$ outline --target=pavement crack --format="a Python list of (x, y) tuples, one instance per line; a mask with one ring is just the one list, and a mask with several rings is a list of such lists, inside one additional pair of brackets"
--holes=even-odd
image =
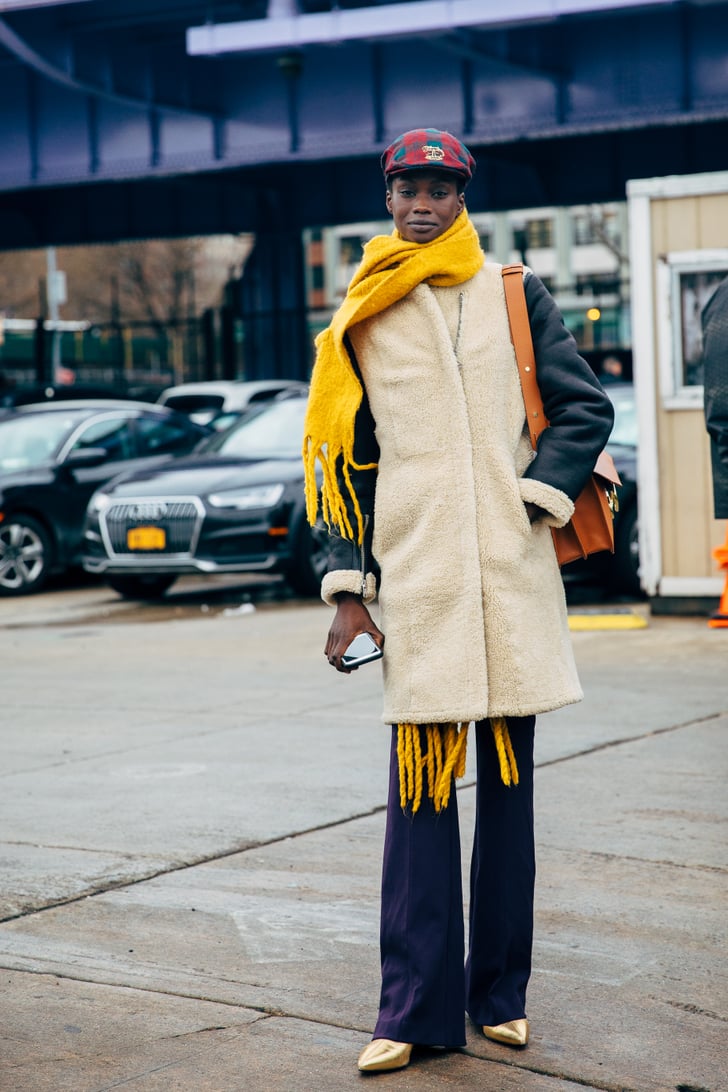
[(89, 887), (76, 894), (35, 907), (30, 907), (0, 918), (0, 925), (5, 923), (35, 915), (64, 906), (70, 905), (117, 890), (134, 887), (151, 880), (169, 875), (202, 865), (219, 861), (247, 852), (277, 845), (289, 840), (344, 826), (351, 822), (376, 815), (385, 811), (385, 805), (378, 805), (372, 808), (349, 816), (263, 840), (247, 841), (216, 853), (202, 855), (196, 858), (155, 869), (134, 878), (125, 878)]
[(649, 995), (649, 999), (668, 1005), (681, 1011), (696, 1015), (703, 1016), (724, 1023), (728, 1023), (728, 1017), (717, 1013), (710, 1010), (706, 1010), (694, 1004), (690, 1003), (680, 1002), (675, 1000), (662, 998), (654, 995)]
[(227, 1024), (221, 1025), (212, 1025), (204, 1027), (196, 1028), (190, 1031), (182, 1032), (172, 1035), (162, 1036), (157, 1040), (158, 1042), (175, 1040), (190, 1039), (201, 1034), (218, 1031), (227, 1031), (238, 1030)]
[(550, 1079), (565, 1082), (577, 1086), (596, 1090), (596, 1092), (639, 1092), (636, 1088), (622, 1084), (598, 1081), (578, 1076), (563, 1070), (552, 1071), (542, 1066), (527, 1063), (521, 1060), (515, 1061), (488, 1057), (478, 1054), (467, 1048), (462, 1048), (461, 1053), (477, 1061), (532, 1073)]
[(170, 1061), (157, 1066), (146, 1068), (132, 1075), (113, 1082), (109, 1084), (104, 1084), (97, 1087), (93, 1092), (109, 1092), (114, 1089), (122, 1087), (136, 1082), (140, 1079), (148, 1077), (154, 1074), (160, 1073), (177, 1066), (177, 1061)]
[(726, 711), (719, 711), (699, 718), (660, 728), (651, 729), (645, 732), (626, 737), (607, 741), (551, 759), (541, 761), (536, 763), (536, 768), (540, 769), (559, 764), (606, 750), (617, 748), (628, 744), (663, 735), (704, 724), (717, 720), (726, 715)]
[(145, 854), (111, 849), (98, 848), (91, 846), (82, 846), (62, 843), (42, 842), (26, 840), (4, 840), (1, 844), (5, 846), (27, 847), (46, 850), (59, 850), (65, 852), (89, 853), (98, 856), (107, 856), (115, 859), (130, 860), (137, 860)]
[[(160, 997), (170, 997), (185, 1001), (199, 1002), (255, 1014), (255, 1018), (247, 1021), (247, 1026), (272, 1018), (308, 1019), (296, 1013), (289, 1013), (274, 1005), (258, 1005), (248, 1002), (244, 1003), (223, 998), (213, 998), (204, 993), (125, 983), (113, 980), (105, 980), (102, 976), (90, 977), (84, 974), (58, 970), (41, 970), (28, 967), (20, 969), (14, 966), (6, 966), (0, 963), (0, 969), (41, 978), (49, 978), (112, 989), (116, 989)], [(314, 1023), (327, 1024), (330, 1022), (308, 1018)], [(331, 1024), (332, 1026), (349, 1028), (348, 1024)], [(170, 1039), (180, 1036), (166, 1036)], [(208, 1028), (199, 1030), (215, 1030)]]
[[(682, 862), (666, 859), (622, 854), (593, 850), (577, 850), (584, 857), (588, 857), (607, 862), (631, 862), (643, 865), (656, 866), (721, 875), (726, 875), (728, 871), (727, 867), (691, 862)], [(574, 852), (574, 847), (563, 847), (551, 842), (551, 848), (555, 850), (562, 850), (566, 852)]]

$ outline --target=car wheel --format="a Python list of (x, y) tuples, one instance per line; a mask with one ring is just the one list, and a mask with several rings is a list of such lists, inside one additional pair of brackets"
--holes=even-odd
[(38, 592), (45, 583), (50, 570), (52, 559), (52, 545), (50, 536), (44, 526), (32, 516), (14, 515), (0, 523), (0, 596), (18, 596)]
[(329, 548), (329, 533), (321, 520), (312, 528), (304, 518), (298, 531), (294, 561), (288, 575), (289, 584), (297, 594), (307, 597), (319, 596), (321, 581), (326, 570)]
[(173, 584), (177, 578), (175, 574), (139, 574), (137, 575), (108, 575), (106, 580), (110, 587), (124, 598), (132, 600), (152, 600), (160, 598)]
[(612, 590), (631, 595), (639, 595), (641, 591), (639, 568), (639, 542), (637, 512), (636, 508), (633, 504), (622, 516), (616, 529), (615, 538), (615, 551), (611, 582)]

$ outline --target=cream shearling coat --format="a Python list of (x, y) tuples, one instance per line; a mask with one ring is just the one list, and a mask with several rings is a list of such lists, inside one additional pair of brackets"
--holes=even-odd
[[(574, 508), (569, 496), (547, 484), (521, 476), (533, 458), (516, 363), (510, 339), (500, 266), (486, 264), (472, 280), (448, 289), (422, 285), (381, 314), (352, 328), (350, 335), (366, 387), (380, 449), (375, 501), (373, 552), (381, 567), (380, 605), (385, 636), (383, 721), (390, 723), (467, 722), (493, 716), (524, 716), (551, 710), (582, 699), (571, 647), (564, 591), (548, 527), (566, 524)], [(523, 504), (530, 500), (548, 511), (549, 518), (530, 524)]]

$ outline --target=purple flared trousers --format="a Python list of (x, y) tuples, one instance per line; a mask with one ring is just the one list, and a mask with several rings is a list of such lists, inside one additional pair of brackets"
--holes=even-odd
[(475, 725), (477, 752), (476, 821), (470, 879), (469, 945), (465, 962), (460, 843), (456, 793), (452, 793), (448, 807), (437, 814), (430, 800), (425, 798), (415, 815), (401, 811), (395, 727), (393, 735), (382, 883), (381, 922), (382, 987), (379, 1016), (373, 1037), (434, 1046), (458, 1047), (465, 1044), (465, 1012), (477, 1025), (493, 1025), (524, 1017), (526, 989), (531, 969), (535, 867), (533, 820), (533, 752), (535, 717), (507, 719), (519, 773), (519, 785), (508, 787), (502, 784), (495, 745), (489, 721)]

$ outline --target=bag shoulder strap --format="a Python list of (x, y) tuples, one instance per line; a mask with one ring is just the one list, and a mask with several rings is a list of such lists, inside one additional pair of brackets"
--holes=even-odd
[(535, 450), (541, 433), (548, 425), (537, 380), (535, 356), (523, 283), (523, 263), (514, 263), (501, 267), (512, 342), (514, 347), (518, 367), (531, 442)]

